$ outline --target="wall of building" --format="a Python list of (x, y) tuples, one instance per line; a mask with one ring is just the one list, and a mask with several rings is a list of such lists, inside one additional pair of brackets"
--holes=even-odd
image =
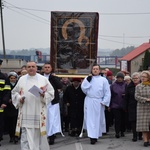
[(3, 61), (1, 68), (1, 70), (3, 73), (7, 73), (11, 71), (12, 70), (20, 71), (21, 68), (24, 64), (25, 66), (27, 62), (21, 59), (2, 59)]
[(143, 61), (142, 63), (145, 53), (146, 52), (143, 53), (137, 57), (132, 60), (131, 61), (131, 75), (134, 71), (135, 72), (139, 71), (140, 67), (141, 66), (142, 66)]

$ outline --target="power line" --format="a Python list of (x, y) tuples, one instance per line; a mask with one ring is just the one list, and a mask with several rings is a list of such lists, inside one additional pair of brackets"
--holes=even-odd
[(133, 13), (131, 12), (129, 13), (100, 13), (100, 15), (150, 15), (150, 12), (137, 12)]
[[(118, 38), (123, 38), (123, 36), (109, 35), (98, 35), (101, 37), (105, 37)], [(127, 36), (124, 38), (150, 38), (150, 36)]]
[[(22, 9), (22, 8), (17, 7), (14, 5), (5, 1), (4, 2), (14, 7), (15, 8), (19, 9), (20, 10), (33, 16), (38, 18), (39, 19), (40, 19), (49, 23), (50, 21), (38, 16), (27, 11)], [(10, 8), (9, 8), (9, 9), (13, 10)], [(4, 6), (6, 7), (5, 4)], [(9, 7), (8, 5), (7, 8)]]
[[(7, 8), (15, 8), (23, 11), (29, 14), (35, 16), (33, 17), (38, 17), (38, 18), (43, 20), (49, 22), (49, 21), (38, 16), (28, 12), (29, 11), (24, 11), (26, 10), (35, 11), (50, 12), (49, 10), (34, 9), (27, 8), (23, 8), (15, 6), (12, 4), (5, 1), (5, 3), (9, 4), (10, 5), (12, 6), (7, 6)], [(100, 14), (105, 14), (103, 15), (108, 14), (116, 15), (119, 14), (117, 15), (124, 14), (122, 15), (126, 14), (128, 15), (131, 14), (150, 14), (150, 12), (146, 12), (142, 13), (102, 13)], [(126, 38), (150, 38), (150, 36), (126, 36)], [(108, 35), (99, 35), (102, 37), (107, 37), (118, 38), (122, 38), (122, 36)]]
[[(122, 44), (124, 45), (125, 43), (125, 45), (136, 46), (136, 45), (139, 46), (137, 44), (133, 44), (124, 42), (125, 41), (121, 42), (119, 41), (106, 39), (101, 37), (101, 35), (98, 35), (98, 39), (104, 40), (110, 42)], [(127, 38), (145, 38), (150, 37), (150, 36), (141, 36), (137, 37), (135, 36), (131, 36)], [(113, 38), (118, 37), (119, 38), (123, 38), (123, 36), (111, 36), (103, 35), (103, 37), (109, 37)]]
[[(100, 13), (100, 15), (150, 15), (150, 12), (130, 12), (128, 13), (124, 12), (126, 13), (122, 13), (118, 12), (120, 13)], [(13, 7), (13, 8), (25, 10), (36, 11), (46, 12), (50, 12), (50, 10), (37, 9), (31, 8), (18, 7), (11, 4), (5, 1), (7, 3), (11, 5), (13, 5), (8, 7)]]
[[(105, 38), (100, 38), (101, 35), (99, 35), (99, 39), (100, 39), (111, 42), (122, 44), (122, 42), (112, 40), (104, 39)], [(17, 11), (10, 8), (7, 9), (11, 9), (9, 10), (16, 12), (24, 16), (29, 17), (32, 19), (35, 19), (33, 20), (39, 21), (39, 20), (36, 19), (26, 15)], [(133, 46), (135, 44), (124, 43), (124, 44)], [(115, 36), (103, 36), (106, 37), (117, 37)], [(121, 38), (123, 37), (120, 36), (116, 36)], [(47, 23), (44, 22), (45, 25), (46, 23), (47, 25)], [(40, 21), (41, 23), (44, 23), (42, 22)], [(5, 7), (7, 8), (6, 5)], [(49, 25), (50, 24), (48, 24), (48, 25)]]
[(27, 10), (32, 11), (47, 12), (51, 12), (48, 10), (43, 10), (39, 9), (27, 8), (20, 7), (8, 6), (12, 8)]
[(7, 6), (4, 7), (19, 14), (32, 19), (41, 23), (43, 23), (49, 25), (51, 25), (45, 22), (42, 22), (42, 21), (32, 17), (28, 15), (23, 14), (23, 13), (17, 11), (10, 8), (7, 8)]
[[(14, 11), (27, 17), (29, 17), (33, 19), (42, 23), (43, 23), (50, 25), (50, 24), (47, 24), (49, 23), (51, 22), (43, 18), (29, 12), (28, 11), (34, 11), (46, 12), (50, 12), (49, 10), (45, 10), (37, 9), (26, 8), (18, 7), (12, 4), (5, 1), (4, 1), (5, 3), (9, 5), (10, 6), (4, 6), (8, 9)], [(141, 13), (137, 12), (139, 13), (100, 13), (100, 15), (149, 15), (150, 13), (150, 12), (145, 12)], [(12, 8), (18, 9), (35, 17), (42, 20), (42, 21), (46, 21), (45, 22), (43, 22), (40, 21), (32, 17), (28, 16), (13, 9)], [(99, 35), (99, 37), (103, 37), (118, 38), (123, 38), (122, 36), (108, 35)], [(149, 38), (150, 36), (126, 36), (126, 38)], [(110, 40), (103, 38), (98, 38), (100, 39), (111, 42), (119, 43), (122, 44), (122, 42), (111, 40)], [(133, 45), (134, 44), (124, 43), (125, 44), (129, 45)], [(48, 23), (45, 23), (46, 22), (48, 22)], [(29, 10), (27, 11), (25, 10)]]
[[(100, 38), (99, 36), (99, 39), (111, 42), (122, 44), (122, 42), (117, 41), (113, 40), (109, 40), (104, 38)], [(136, 44), (127, 43), (124, 43), (124, 44), (132, 46)]]

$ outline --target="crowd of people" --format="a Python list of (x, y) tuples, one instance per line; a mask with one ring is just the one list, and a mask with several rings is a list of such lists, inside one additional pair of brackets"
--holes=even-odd
[[(50, 63), (45, 63), (41, 72), (37, 72), (37, 67), (35, 62), (28, 62), (26, 66), (22, 66), (21, 70), (17, 72), (13, 70), (6, 74), (0, 72), (0, 141), (3, 140), (3, 135), (8, 134), (10, 138), (9, 142), (17, 144), (20, 139), (21, 146), (21, 150), (32, 149), (38, 150), (39, 149), (49, 150), (49, 145), (55, 144), (57, 133), (60, 133), (63, 137), (65, 132), (68, 132), (68, 135), (73, 137), (76, 136), (82, 137), (84, 132), (86, 132), (91, 144), (95, 144), (97, 142), (98, 138), (108, 133), (110, 127), (114, 127), (115, 137), (116, 138), (124, 137), (127, 130), (132, 131), (133, 135), (132, 141), (135, 142), (139, 139), (144, 141), (143, 145), (146, 147), (150, 145), (150, 119), (149, 115), (150, 105), (150, 70), (146, 70), (141, 72), (135, 72), (131, 75), (126, 71), (120, 71), (114, 76), (112, 71), (107, 68), (102, 70), (99, 65), (95, 64), (92, 66), (90, 74), (84, 78), (73, 78), (71, 79), (67, 77), (60, 78), (56, 76)], [(37, 90), (31, 93), (31, 90), (35, 90), (35, 86)], [(2, 64), (2, 60), (0, 60), (0, 68)]]

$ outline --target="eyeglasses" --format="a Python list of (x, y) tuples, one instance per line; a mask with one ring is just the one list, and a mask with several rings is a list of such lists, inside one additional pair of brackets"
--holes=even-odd
[(140, 76), (143, 78), (147, 78), (149, 77), (144, 76)]
[(134, 80), (140, 79), (138, 78), (131, 78)]

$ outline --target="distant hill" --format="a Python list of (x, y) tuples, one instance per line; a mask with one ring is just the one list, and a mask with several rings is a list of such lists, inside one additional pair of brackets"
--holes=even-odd
[[(27, 56), (32, 55), (36, 55), (35, 51), (37, 50), (42, 51), (42, 54), (45, 55), (50, 55), (50, 48), (30, 48), (32, 49), (27, 49), (15, 50), (11, 50), (7, 49), (6, 52), (6, 54), (13, 55), (26, 55)], [(3, 52), (4, 51), (0, 50), (0, 54), (3, 54)]]
[[(50, 55), (50, 48), (30, 48), (32, 49), (27, 49), (15, 50), (11, 50), (7, 49), (6, 52), (6, 54), (15, 55), (24, 55), (28, 56), (32, 55), (36, 55), (35, 51), (37, 50), (41, 51), (43, 55)], [(136, 48), (133, 46), (129, 46), (131, 47), (128, 47), (120, 49), (113, 50), (111, 49), (98, 49), (98, 56), (123, 56), (125, 55), (134, 49)], [(3, 54), (3, 52), (4, 51), (0, 50), (0, 54)]]
[[(35, 55), (35, 51), (37, 50), (41, 51), (43, 55), (45, 54), (46, 55), (50, 55), (50, 48), (30, 48), (32, 49), (27, 49), (15, 50), (11, 50), (7, 49), (6, 52), (6, 54), (15, 55)], [(109, 56), (110, 54), (113, 50), (107, 49), (98, 49), (98, 56)], [(3, 52), (4, 51), (0, 50), (0, 54), (3, 54)]]
[(107, 49), (98, 49), (98, 56), (110, 56), (110, 52), (111, 54), (113, 50)]
[(127, 54), (136, 48), (134, 46), (130, 46), (130, 47), (123, 48), (121, 49), (117, 49), (113, 51), (112, 52), (111, 54), (110, 52), (110, 56), (121, 56), (121, 57)]

